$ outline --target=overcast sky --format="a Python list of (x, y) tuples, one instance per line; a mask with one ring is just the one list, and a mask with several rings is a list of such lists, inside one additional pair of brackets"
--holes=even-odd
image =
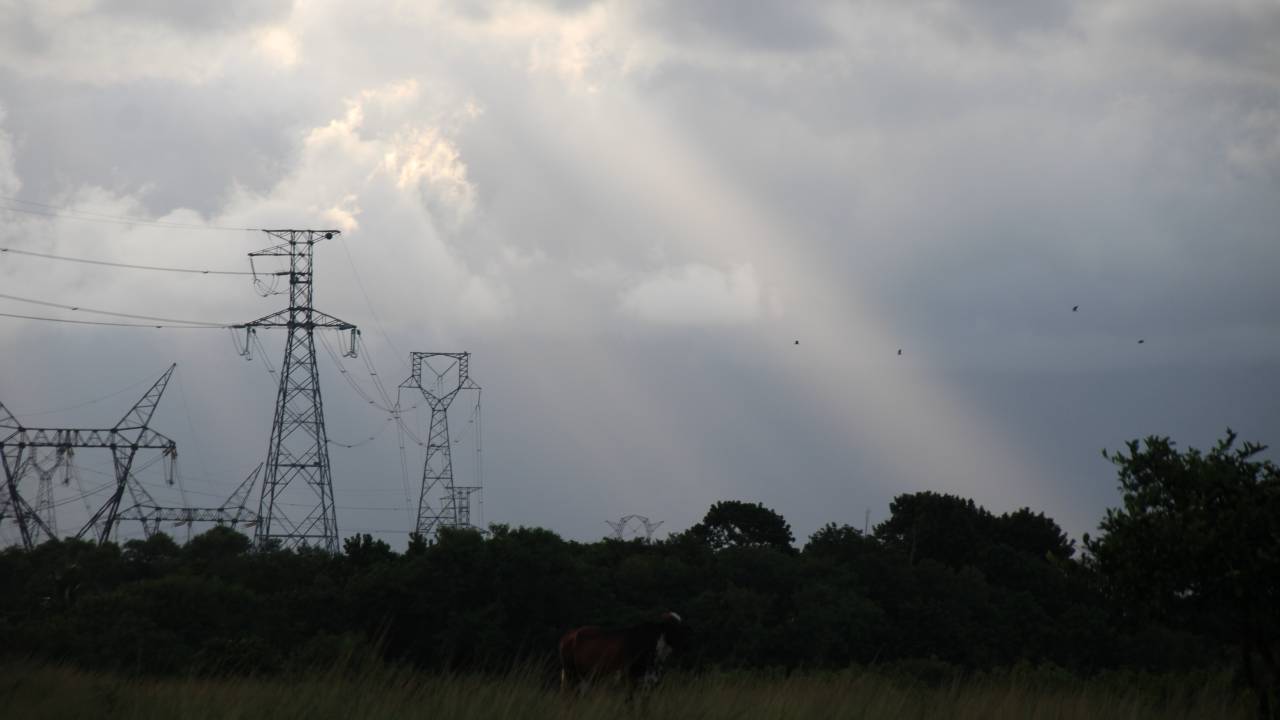
[[(785, 515), (801, 541), (826, 522), (881, 521), (894, 495), (925, 489), (966, 495), (998, 514), (1029, 505), (1079, 536), (1118, 501), (1114, 470), (1099, 453), (1150, 433), (1205, 448), (1231, 427), (1247, 439), (1280, 444), (1280, 4), (1267, 0), (1076, 2), (683, 2), (320, 2), (0, 1), (0, 207), (0, 237), (2, 248), (136, 264), (247, 271), (246, 253), (272, 244), (264, 234), (97, 221), (109, 216), (208, 226), (340, 228), (342, 237), (316, 246), (315, 307), (361, 326), (365, 359), (343, 360), (351, 381), (376, 397), (366, 359), (390, 389), (406, 377), (409, 351), (468, 352), (483, 394), (483, 502), (473, 519), (544, 527), (590, 541), (609, 531), (603, 521), (636, 512), (682, 531), (719, 499), (759, 501)], [(109, 427), (171, 362), (179, 367), (152, 426), (179, 442), (182, 485), (191, 504), (217, 505), (265, 455), (276, 388), (260, 353), (246, 363), (225, 330), (119, 328), (0, 318), (0, 399), (28, 426)], [(246, 322), (285, 306), (284, 296), (260, 297), (247, 277), (148, 272), (0, 253), (0, 294), (87, 308), (222, 323)], [(371, 530), (402, 547), (426, 452), (396, 428), (348, 384), (324, 351), (319, 354), (329, 437), (360, 448), (331, 448), (342, 534)], [(460, 400), (458, 474), (476, 477), (471, 400)], [(0, 313), (101, 320), (121, 319), (0, 299)], [(267, 363), (279, 366), (284, 333), (262, 330)], [(69, 516), (79, 504), (72, 485), (57, 487)], [(424, 436), (429, 417), (419, 407), (406, 422)]]

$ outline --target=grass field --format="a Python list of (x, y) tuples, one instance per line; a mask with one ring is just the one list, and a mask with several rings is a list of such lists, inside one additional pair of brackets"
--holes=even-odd
[(430, 675), (404, 670), (334, 672), (293, 679), (212, 678), (160, 679), (104, 675), (57, 667), (32, 668), (9, 664), (0, 667), (0, 708), (5, 718), (300, 718), (561, 718), (586, 720), (624, 718), (686, 718), (738, 720), (816, 718), (1103, 719), (1249, 718), (1254, 707), (1249, 695), (1232, 687), (1226, 677), (1110, 677), (1086, 682), (1043, 671), (1019, 672), (932, 684), (866, 671), (784, 676), (725, 674), (691, 677), (669, 676), (661, 688), (632, 702), (619, 690), (595, 690), (581, 697), (564, 698), (529, 672), (500, 677)]

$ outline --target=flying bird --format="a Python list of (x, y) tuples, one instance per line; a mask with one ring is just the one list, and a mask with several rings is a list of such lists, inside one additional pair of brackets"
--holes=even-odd
[(902, 350), (900, 347), (897, 351), (897, 355), (900, 356), (901, 356), (903, 351)]
[(798, 345), (800, 341), (796, 340), (794, 341), (794, 345)]
[(1079, 307), (1078, 305), (1074, 305), (1072, 308), (1072, 312), (1077, 312)]
[(1139, 339), (1138, 342), (1138, 344), (1144, 344), (1145, 342), (1145, 340), (1143, 339)]

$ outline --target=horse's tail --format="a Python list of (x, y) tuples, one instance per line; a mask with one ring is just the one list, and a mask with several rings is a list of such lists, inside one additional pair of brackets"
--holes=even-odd
[(558, 648), (561, 667), (560, 677), (562, 693), (571, 689), (571, 685), (574, 679), (573, 649), (576, 644), (578, 630), (574, 629), (565, 634), (560, 640)]

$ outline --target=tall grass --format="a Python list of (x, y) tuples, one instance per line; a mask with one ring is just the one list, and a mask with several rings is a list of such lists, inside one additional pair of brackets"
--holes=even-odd
[(548, 688), (544, 672), (518, 671), (503, 677), (429, 675), (402, 669), (336, 670), (293, 679), (223, 678), (154, 679), (99, 674), (61, 667), (25, 667), (0, 665), (0, 714), (7, 718), (308, 718), (495, 718), (596, 720), (623, 718), (684, 718), (742, 720), (829, 718), (868, 719), (923, 719), (927, 718), (1049, 720), (1076, 718), (1128, 720), (1198, 718), (1249, 718), (1254, 707), (1250, 696), (1233, 687), (1225, 676), (1176, 678), (1122, 676), (1086, 681), (1041, 672), (1025, 671), (932, 684), (857, 669), (839, 673), (774, 676), (755, 674), (717, 674), (669, 677), (658, 690), (629, 699), (620, 688), (603, 688), (567, 698)]

